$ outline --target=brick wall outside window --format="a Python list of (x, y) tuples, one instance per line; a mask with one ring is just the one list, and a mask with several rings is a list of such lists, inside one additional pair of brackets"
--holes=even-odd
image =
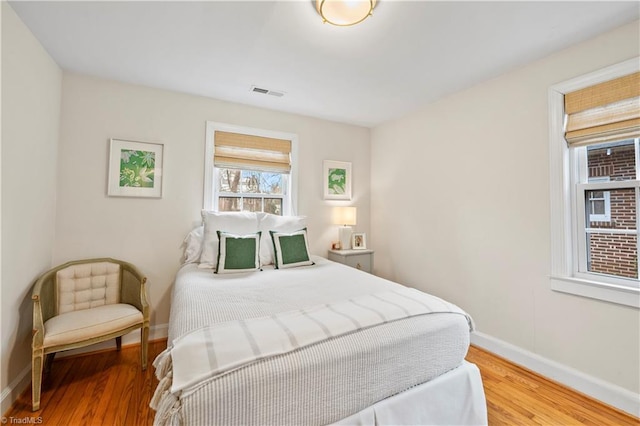
[[(591, 234), (589, 243), (590, 271), (631, 278), (638, 278), (637, 259), (637, 236), (621, 234)], [(635, 149), (633, 144), (611, 148), (609, 156), (606, 149), (593, 150), (589, 152), (589, 178), (608, 176), (610, 181), (635, 179)], [(607, 222), (590, 222), (590, 228), (632, 229), (636, 229), (635, 189), (621, 189), (621, 190), (610, 191), (611, 220)]]

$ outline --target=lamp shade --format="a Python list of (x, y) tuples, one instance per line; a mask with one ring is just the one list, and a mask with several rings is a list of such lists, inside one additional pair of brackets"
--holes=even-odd
[(357, 213), (356, 211), (356, 207), (335, 207), (333, 211), (333, 223), (339, 225), (349, 226), (356, 225), (356, 217)]
[(376, 0), (316, 0), (316, 9), (325, 22), (338, 26), (347, 26), (354, 25), (364, 20), (371, 15), (376, 4)]

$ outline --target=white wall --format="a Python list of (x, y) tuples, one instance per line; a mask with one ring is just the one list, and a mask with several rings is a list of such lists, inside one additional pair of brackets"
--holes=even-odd
[(2, 6), (2, 246), (1, 304), (2, 309), (0, 386), (3, 412), (22, 389), (20, 381), (24, 379), (24, 370), (30, 368), (32, 319), (31, 286), (38, 275), (51, 267), (56, 207), (56, 164), (58, 141), (62, 72), (17, 16), (7, 2), (3, 1)]
[[(369, 129), (245, 106), (216, 100), (93, 78), (64, 72), (63, 95), (58, 163), (58, 193), (54, 263), (85, 257), (108, 256), (127, 260), (135, 264), (148, 276), (152, 326), (166, 324), (168, 320), (171, 286), (181, 258), (180, 244), (188, 231), (199, 222), (202, 207), (206, 120), (298, 134), (299, 138), (299, 180), (298, 213), (309, 216), (309, 231), (313, 253), (325, 256), (332, 240), (337, 239), (338, 228), (331, 224), (331, 203), (322, 200), (322, 160), (327, 159), (353, 162), (354, 201), (350, 203), (359, 207), (357, 231), (369, 232), (370, 133)], [(109, 138), (158, 142), (164, 143), (164, 195), (162, 199), (107, 198), (106, 190)]]
[(639, 26), (636, 22), (439, 101), (411, 115), (372, 130), (372, 242), (376, 252), (376, 273), (451, 300), (472, 314), (481, 332), (635, 393), (640, 392), (640, 314), (636, 309), (550, 291), (550, 257), (548, 113), (548, 88), (554, 84), (639, 55)]

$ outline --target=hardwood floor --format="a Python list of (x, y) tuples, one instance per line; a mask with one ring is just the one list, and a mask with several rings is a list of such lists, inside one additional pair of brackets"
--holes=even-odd
[[(150, 342), (149, 351), (149, 368), (143, 372), (140, 367), (138, 346), (126, 347), (119, 352), (109, 351), (55, 360), (51, 371), (44, 381), (41, 402), (41, 410), (33, 413), (30, 408), (31, 388), (27, 390), (5, 415), (7, 424), (24, 423), (50, 425), (152, 425), (154, 413), (148, 405), (157, 383), (151, 362), (166, 346), (166, 341)], [(579, 394), (487, 352), (472, 346), (466, 358), (480, 367), (486, 393), (490, 425), (593, 425), (640, 426), (640, 420)]]
[(159, 353), (166, 349), (166, 340), (149, 342), (148, 354), (149, 362), (146, 372), (141, 370), (139, 346), (123, 347), (120, 352), (113, 350), (78, 356), (55, 359), (49, 374), (44, 376), (41, 397), (41, 409), (35, 412), (31, 412), (31, 387), (27, 389), (4, 416), (8, 425), (12, 423), (10, 417), (20, 420), (27, 418), (33, 423), (45, 426), (106, 425), (152, 425), (154, 412), (148, 405), (157, 383), (151, 363)]
[(640, 426), (640, 420), (565, 387), (528, 370), (513, 364), (493, 354), (472, 345), (466, 359), (480, 368), (487, 401), (489, 425), (599, 425)]

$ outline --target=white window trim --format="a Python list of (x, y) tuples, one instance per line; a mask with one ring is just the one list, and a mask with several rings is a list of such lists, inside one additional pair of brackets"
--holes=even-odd
[(618, 285), (612, 280), (604, 279), (600, 280), (597, 274), (589, 274), (589, 279), (580, 278), (574, 273), (577, 260), (577, 252), (573, 250), (573, 231), (572, 226), (576, 226), (576, 218), (572, 217), (572, 203), (576, 198), (575, 188), (571, 188), (572, 161), (570, 151), (564, 138), (564, 95), (571, 92), (609, 80), (640, 71), (640, 56), (583, 76), (578, 77), (552, 86), (549, 90), (549, 131), (550, 167), (550, 197), (551, 267), (550, 285), (552, 290), (610, 302), (633, 307), (640, 308), (640, 289)]
[(205, 135), (205, 155), (204, 178), (203, 210), (217, 210), (214, 194), (215, 186), (215, 169), (213, 161), (214, 153), (214, 137), (215, 131), (220, 131), (287, 140), (291, 140), (291, 169), (288, 177), (290, 190), (286, 195), (288, 198), (289, 211), (283, 211), (283, 215), (297, 215), (298, 189), (298, 184), (297, 180), (298, 172), (298, 136), (295, 134), (266, 130), (215, 122), (211, 121), (207, 121)]

